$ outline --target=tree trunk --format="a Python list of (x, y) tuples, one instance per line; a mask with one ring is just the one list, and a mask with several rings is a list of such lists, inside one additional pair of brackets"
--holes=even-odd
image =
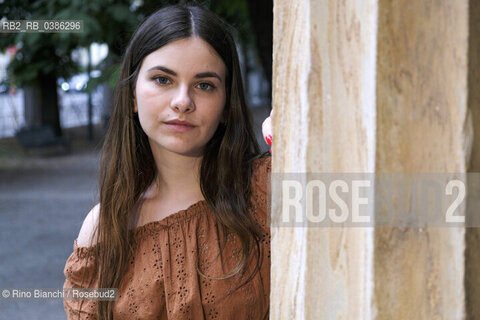
[(51, 126), (54, 132), (57, 137), (62, 137), (62, 132), (60, 123), (59, 106), (58, 102), (57, 85), (57, 79), (55, 74), (40, 74), (39, 80), (41, 93), (41, 103), (39, 107), (41, 108), (41, 124)]

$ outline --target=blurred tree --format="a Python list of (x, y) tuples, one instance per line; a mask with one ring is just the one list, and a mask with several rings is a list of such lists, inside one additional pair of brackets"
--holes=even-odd
[[(110, 51), (109, 60), (115, 60), (116, 56), (120, 56), (120, 52), (138, 23), (138, 14), (130, 10), (131, 3), (127, 0), (114, 1), (110, 0), (100, 0), (88, 2), (77, 0), (70, 1), (64, 0), (38, 0), (34, 1), (24, 0), (7, 0), (0, 4), (0, 16), (5, 17), (9, 20), (83, 20), (84, 28), (82, 33), (0, 33), (0, 50), (4, 50), (13, 44), (17, 44), (18, 50), (14, 60), (9, 64), (8, 69), (9, 79), (14, 78), (16, 86), (36, 88), (40, 96), (38, 105), (34, 107), (39, 110), (39, 124), (51, 126), (57, 136), (61, 136), (57, 91), (57, 77), (68, 78), (81, 70), (79, 65), (72, 60), (71, 55), (72, 51), (81, 47), (88, 47), (92, 42), (107, 43)], [(114, 78), (114, 68), (107, 69), (103, 77)]]

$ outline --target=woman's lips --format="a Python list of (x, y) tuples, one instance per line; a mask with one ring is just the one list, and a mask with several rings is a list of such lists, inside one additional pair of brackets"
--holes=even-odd
[(186, 132), (191, 130), (195, 127), (194, 126), (184, 125), (179, 124), (165, 123), (166, 126), (170, 129), (177, 132)]

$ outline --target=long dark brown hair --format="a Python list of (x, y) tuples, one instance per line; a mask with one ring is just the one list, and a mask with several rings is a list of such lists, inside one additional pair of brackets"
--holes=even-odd
[[(262, 156), (252, 128), (252, 118), (246, 104), (236, 47), (231, 27), (214, 14), (198, 5), (187, 4), (164, 7), (150, 15), (137, 29), (125, 51), (118, 81), (115, 90), (111, 117), (102, 152), (99, 186), (100, 198), (100, 213), (95, 235), (98, 244), (96, 252), (99, 270), (109, 270), (99, 273), (99, 288), (118, 288), (135, 246), (133, 236), (129, 231), (129, 227), (135, 207), (141, 196), (154, 181), (157, 171), (147, 136), (141, 128), (137, 114), (133, 113), (133, 100), (136, 80), (143, 60), (149, 54), (173, 41), (195, 36), (201, 38), (213, 47), (227, 67), (225, 117), (225, 123), (221, 123), (212, 137), (205, 146), (200, 171), (200, 185), (202, 193), (213, 212), (221, 230), (234, 232), (239, 237), (242, 247), (242, 254), (238, 265), (228, 276), (245, 273), (250, 256), (256, 252), (256, 265), (248, 280), (258, 271), (260, 262), (259, 243), (261, 233), (251, 216), (247, 214), (250, 207), (252, 162)], [(98, 301), (98, 315), (100, 319), (112, 319), (112, 301)]]

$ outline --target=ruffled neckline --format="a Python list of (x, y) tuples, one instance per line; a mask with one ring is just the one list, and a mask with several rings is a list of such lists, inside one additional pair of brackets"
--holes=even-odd
[[(208, 202), (204, 199), (196, 202), (192, 204), (188, 207), (171, 214), (163, 219), (149, 222), (140, 226), (138, 226), (130, 230), (130, 232), (136, 240), (140, 240), (143, 236), (152, 234), (166, 228), (168, 228), (172, 225), (177, 223), (191, 218), (201, 213), (205, 213), (210, 209)], [(79, 247), (76, 239), (75, 238), (73, 248), (76, 255), (81, 258), (85, 257), (91, 253), (96, 248), (97, 244), (87, 247)]]
[(172, 225), (181, 221), (189, 219), (201, 213), (205, 213), (210, 209), (208, 202), (204, 199), (205, 200), (200, 200), (192, 204), (186, 208), (171, 214), (163, 219), (159, 220), (152, 221), (140, 226), (138, 226), (131, 230), (130, 231), (136, 239), (140, 238), (146, 234), (150, 234), (169, 227)]

